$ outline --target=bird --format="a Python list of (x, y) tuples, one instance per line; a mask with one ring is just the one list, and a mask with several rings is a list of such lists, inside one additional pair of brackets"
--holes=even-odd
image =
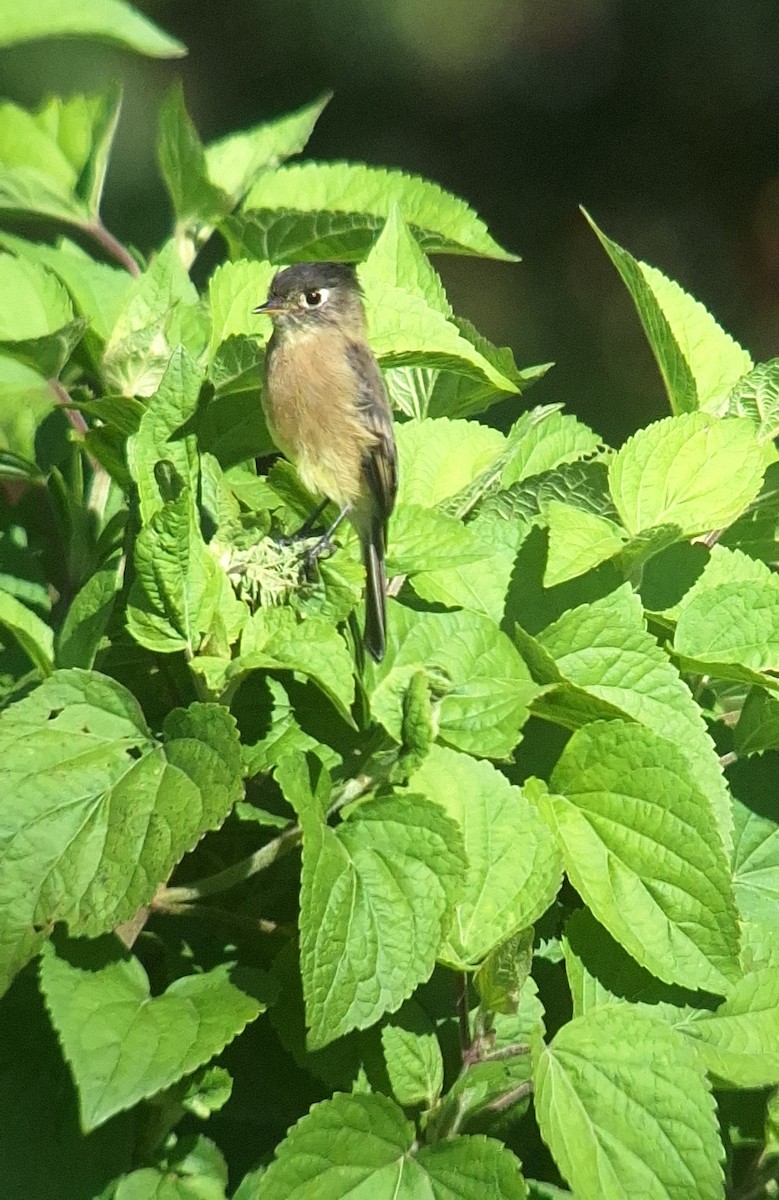
[(274, 328), (266, 349), (262, 402), (269, 430), (276, 445), (295, 467), (306, 489), (338, 505), (339, 515), (325, 536), (325, 545), (345, 517), (350, 520), (358, 535), (366, 576), (364, 646), (375, 661), (382, 661), (386, 647), (386, 581), (385, 560), (388, 524), (398, 489), (398, 468), (391, 407), (381, 370), (368, 342), (362, 291), (353, 265), (333, 262), (301, 262), (278, 271), (272, 280), (266, 300), (252, 310), (271, 318)]

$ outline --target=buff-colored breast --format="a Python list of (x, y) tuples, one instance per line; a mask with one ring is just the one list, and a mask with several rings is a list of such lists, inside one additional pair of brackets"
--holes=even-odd
[(363, 489), (362, 463), (364, 454), (375, 438), (361, 421), (357, 406), (358, 382), (346, 351), (347, 341), (338, 329), (299, 331), (269, 346), (263, 402), (270, 431), (279, 448), (296, 466), (302, 481), (309, 490), (323, 495), (340, 505), (354, 504)]

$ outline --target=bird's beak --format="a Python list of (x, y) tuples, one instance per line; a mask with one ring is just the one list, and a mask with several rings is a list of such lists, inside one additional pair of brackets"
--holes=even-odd
[(251, 311), (255, 314), (264, 315), (271, 315), (285, 310), (287, 306), (283, 299), (270, 297), (262, 304), (256, 307)]

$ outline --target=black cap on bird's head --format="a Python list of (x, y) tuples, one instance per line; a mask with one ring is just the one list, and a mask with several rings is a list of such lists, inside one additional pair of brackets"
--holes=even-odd
[(271, 283), (267, 300), (251, 311), (270, 316), (278, 327), (306, 325), (361, 323), (364, 319), (361, 290), (353, 265), (333, 262), (306, 262), (293, 265), (278, 272)]

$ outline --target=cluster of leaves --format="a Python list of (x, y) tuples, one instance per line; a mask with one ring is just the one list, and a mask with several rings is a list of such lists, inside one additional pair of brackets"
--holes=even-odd
[[(320, 1197), (683, 1198), (768, 1195), (779, 1154), (779, 822), (771, 802), (779, 735), (779, 585), (777, 577), (779, 366), (753, 362), (692, 297), (593, 228), (626, 284), (662, 372), (672, 413), (613, 450), (556, 405), (522, 412), (507, 435), (476, 419), (538, 377), (454, 315), (426, 251), (509, 258), (465, 204), (421, 179), (352, 164), (285, 163), (302, 149), (325, 102), (203, 147), (176, 86), (161, 110), (157, 152), (175, 216), (173, 236), (146, 264), (135, 260), (103, 226), (99, 204), (120, 102), (117, 94), (49, 100), (33, 113), (7, 103), (0, 113), (0, 208), (68, 224), (79, 241), (0, 234), (0, 276), (8, 302), (0, 319), (0, 615), (3, 710), (0, 714), (0, 983), (2, 987), (3, 1176), (8, 1194), (125, 1200), (313, 1200)], [(388, 547), (393, 589), (386, 660), (365, 662), (358, 636), (363, 577), (353, 536), (317, 568), (290, 534), (315, 504), (273, 449), (258, 405), (267, 328), (253, 313), (279, 263), (320, 258), (358, 261), (374, 345), (395, 407), (402, 482)], [(152, 54), (176, 49), (116, 0), (95, 0), (82, 33), (106, 31)], [(199, 293), (189, 272), (217, 230), (230, 252)], [(43, 2), (29, 22), (54, 20)]]

